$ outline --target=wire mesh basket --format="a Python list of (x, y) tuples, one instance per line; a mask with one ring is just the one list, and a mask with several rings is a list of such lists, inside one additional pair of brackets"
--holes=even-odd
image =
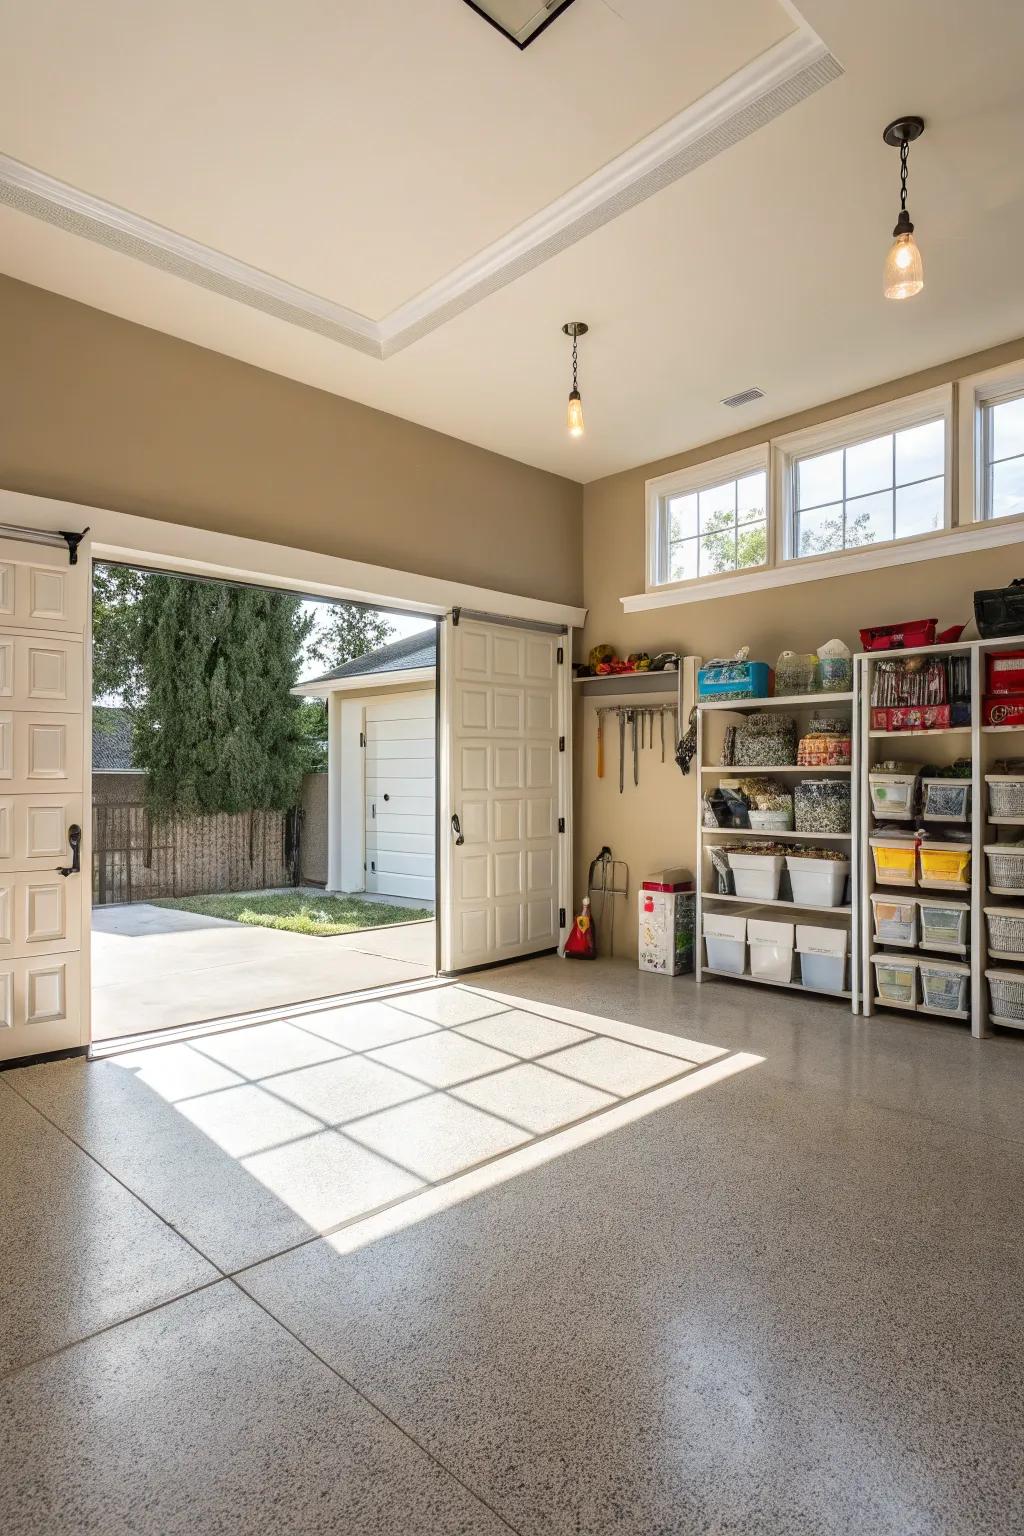
[(998, 775), (986, 775), (989, 799), (989, 814), (993, 817), (1024, 817), (1024, 777), (1005, 777)]
[(989, 952), (1000, 957), (1017, 958), (1024, 958), (1024, 909), (1018, 911), (1008, 908), (985, 908)]
[(989, 983), (991, 1012), (993, 1016), (1015, 1020), (1024, 1020), (1024, 978), (1008, 972), (990, 970), (985, 972)]
[(1024, 844), (992, 844), (985, 847), (989, 874), (988, 878), (989, 888), (994, 891), (1024, 892)]

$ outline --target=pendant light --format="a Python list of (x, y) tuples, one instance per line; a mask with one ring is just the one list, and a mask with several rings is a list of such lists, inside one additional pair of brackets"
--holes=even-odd
[(907, 180), (909, 145), (924, 133), (924, 120), (916, 116), (907, 116), (896, 119), (885, 128), (883, 138), (885, 143), (900, 150), (901, 170), (901, 202), (899, 215), (893, 231), (894, 239), (885, 262), (883, 286), (884, 296), (889, 299), (900, 300), (916, 296), (924, 287), (922, 257), (913, 235), (914, 227), (907, 208)]
[(584, 421), (582, 401), (578, 386), (578, 367), (577, 348), (578, 338), (586, 334), (589, 328), (586, 323), (577, 321), (564, 324), (561, 331), (572, 339), (572, 368), (573, 372), (572, 389), (569, 396), (567, 415), (567, 430), (572, 437), (581, 437), (584, 433)]

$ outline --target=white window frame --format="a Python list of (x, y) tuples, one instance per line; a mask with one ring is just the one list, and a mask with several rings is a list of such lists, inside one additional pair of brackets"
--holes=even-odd
[[(770, 444), (764, 442), (738, 452), (648, 480), (645, 484), (646, 502), (646, 546), (647, 550), (646, 589), (650, 594), (709, 587), (735, 577), (762, 574), (771, 568), (774, 543), (772, 480), (770, 464)], [(768, 558), (764, 564), (674, 581), (661, 578), (668, 562), (667, 505), (670, 498), (694, 494), (757, 472), (764, 472), (766, 477), (766, 545)]]
[(986, 408), (1024, 395), (1024, 363), (1018, 362), (966, 378), (960, 384), (959, 457), (960, 524), (971, 522), (989, 527), (1019, 528), (1024, 522), (1024, 513), (993, 519), (987, 505), (986, 482), (987, 462), (985, 436)]
[[(952, 384), (911, 396), (772, 440), (774, 468), (772, 494), (776, 510), (775, 566), (797, 566), (808, 571), (838, 560), (853, 561), (873, 553), (876, 557), (872, 564), (887, 563), (877, 558), (884, 552), (940, 539), (953, 527), (954, 429), (954, 392)], [(796, 507), (796, 465), (800, 459), (851, 447), (862, 442), (941, 418), (945, 426), (943, 521), (942, 529), (872, 544), (801, 557), (795, 551), (793, 539)]]

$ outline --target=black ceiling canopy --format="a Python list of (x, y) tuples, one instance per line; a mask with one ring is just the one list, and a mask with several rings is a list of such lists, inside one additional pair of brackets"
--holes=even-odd
[(572, 4), (574, 0), (463, 0), (469, 7), (509, 39), (522, 51), (560, 14)]

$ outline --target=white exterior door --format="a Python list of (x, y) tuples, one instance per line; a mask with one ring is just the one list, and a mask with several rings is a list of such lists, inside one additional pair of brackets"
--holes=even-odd
[[(87, 544), (81, 545), (74, 566), (64, 545), (37, 544), (0, 534), (0, 1059), (8, 1060), (76, 1047), (88, 1043), (88, 938), (91, 855), (90, 822), (85, 799), (88, 777), (85, 641), (91, 565)], [(72, 849), (72, 827), (79, 829), (77, 871)]]
[(435, 822), (436, 697), (433, 689), (366, 701), (364, 717), (365, 803), (365, 890), (375, 893), (432, 900), (435, 895)]
[(568, 800), (567, 710), (564, 683), (570, 668), (558, 660), (567, 638), (556, 633), (488, 622), (462, 614), (457, 623), (449, 617), (443, 629), (442, 822), (440, 829), (444, 891), (441, 929), (443, 970), (457, 971), (556, 948), (564, 925)]

